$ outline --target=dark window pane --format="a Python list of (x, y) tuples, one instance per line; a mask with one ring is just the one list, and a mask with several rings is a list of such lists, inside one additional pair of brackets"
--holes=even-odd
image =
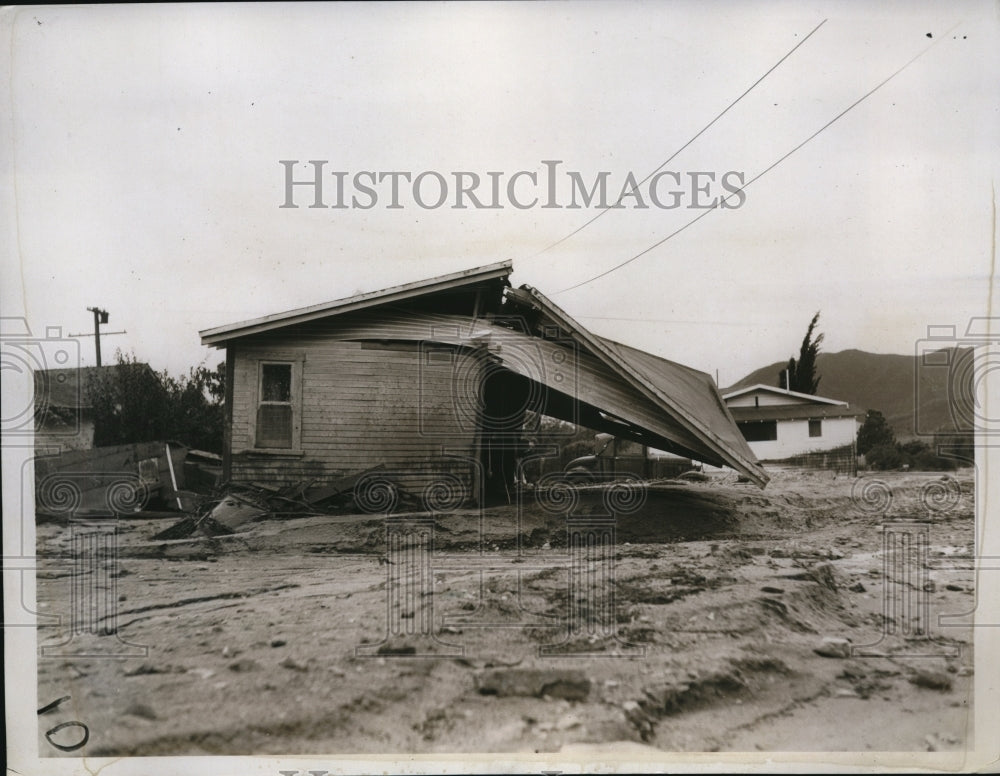
[(777, 439), (777, 426), (776, 421), (763, 421), (761, 422), (748, 422), (738, 423), (739, 429), (746, 440), (751, 442), (758, 441), (773, 441)]
[(262, 369), (262, 395), (261, 400), (265, 402), (291, 402), (291, 364), (263, 364)]
[(643, 456), (643, 446), (639, 443), (631, 440), (619, 439), (616, 441), (617, 449), (616, 451), (619, 456)]
[(262, 405), (258, 408), (256, 434), (256, 446), (262, 448), (292, 448), (292, 409), (290, 405), (272, 404), (274, 405)]
[(818, 419), (816, 420), (809, 420), (809, 437), (822, 437), (822, 421)]

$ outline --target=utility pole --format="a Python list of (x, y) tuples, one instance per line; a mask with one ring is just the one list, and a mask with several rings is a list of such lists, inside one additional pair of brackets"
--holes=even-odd
[(95, 307), (88, 307), (87, 310), (92, 312), (94, 317), (94, 329), (96, 356), (96, 364), (99, 368), (101, 364), (100, 327), (101, 324), (107, 324), (109, 319), (109, 313), (105, 310)]

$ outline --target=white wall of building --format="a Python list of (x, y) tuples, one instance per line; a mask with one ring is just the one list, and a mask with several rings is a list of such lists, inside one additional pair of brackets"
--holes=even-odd
[(821, 437), (809, 437), (809, 423), (808, 419), (794, 420), (776, 420), (777, 440), (753, 441), (748, 443), (751, 449), (759, 460), (779, 460), (797, 455), (833, 449), (849, 444), (855, 439), (859, 425), (858, 420), (853, 417), (823, 418), (821, 422)]

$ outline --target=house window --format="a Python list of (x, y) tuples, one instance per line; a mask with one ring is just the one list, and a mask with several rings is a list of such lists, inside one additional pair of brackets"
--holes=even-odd
[(261, 362), (259, 368), (258, 405), (257, 410), (255, 444), (256, 448), (275, 449), (293, 449), (294, 443), (293, 364), (285, 363)]
[(744, 437), (748, 442), (771, 441), (777, 440), (777, 421), (758, 421), (756, 422), (744, 422), (738, 423), (738, 427)]
[(822, 420), (818, 419), (808, 421), (808, 427), (809, 437), (822, 437)]

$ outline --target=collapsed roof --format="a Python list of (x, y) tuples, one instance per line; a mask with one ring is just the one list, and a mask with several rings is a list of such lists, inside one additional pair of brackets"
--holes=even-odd
[(507, 278), (512, 270), (511, 262), (500, 263), (202, 331), (202, 344), (221, 347), (235, 340), (342, 315), (358, 339), (413, 340), (487, 349), (496, 363), (527, 381), (538, 412), (710, 464), (730, 466), (763, 488), (768, 480), (708, 374), (593, 334), (530, 285), (512, 289)]

